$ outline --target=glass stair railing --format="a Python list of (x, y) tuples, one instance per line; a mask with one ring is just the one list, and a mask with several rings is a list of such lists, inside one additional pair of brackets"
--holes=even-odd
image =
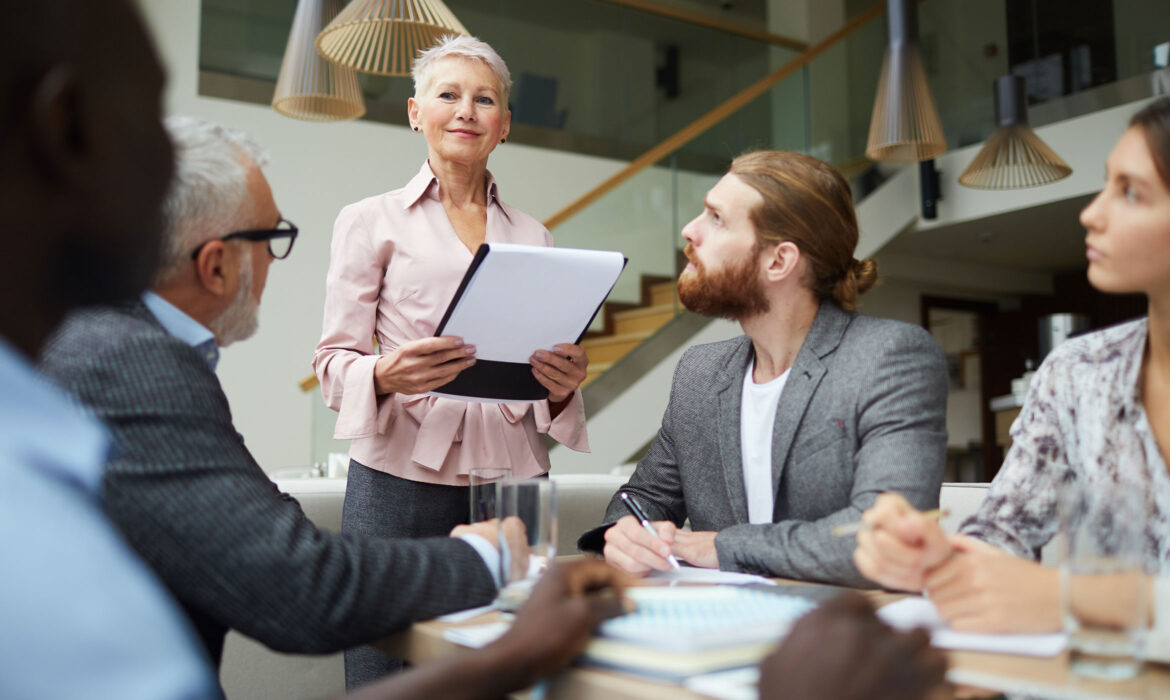
[[(545, 222), (559, 246), (622, 250), (631, 261), (610, 298), (636, 317), (641, 275), (676, 277), (682, 244), (680, 229), (702, 210), (703, 197), (738, 153), (761, 148), (800, 151), (834, 164), (852, 183), (856, 201), (862, 200), (898, 168), (869, 162), (863, 155), (886, 38), (882, 2), (853, 17), (842, 29), (799, 54), (776, 52), (769, 60), (770, 72), (642, 155), (626, 168)], [(921, 40), (929, 77), (951, 150), (983, 141), (994, 129), (992, 84), (996, 77), (1014, 71), (1027, 73), (1035, 85), (1029, 92), (1036, 125), (1072, 115), (1060, 107), (1086, 94), (1087, 110), (1101, 109), (1135, 99), (1131, 91), (1101, 98), (1111, 86), (1138, 80), (1148, 96), (1159, 76), (1170, 91), (1170, 69), (1155, 65), (1156, 47), (1170, 41), (1170, 2), (1159, 0), (1126, 0), (1070, 20), (1066, 13), (1043, 14), (1042, 3), (1014, 3), (1038, 8), (1024, 27), (1012, 7), (983, 0), (924, 0), (918, 4)], [(634, 353), (630, 333), (619, 339), (592, 338), (591, 362), (608, 371), (621, 367), (620, 347)], [(1093, 13), (1105, 13), (1113, 32), (1076, 25), (1095, 22)], [(1060, 41), (1052, 36), (1062, 31), (1089, 38)]]

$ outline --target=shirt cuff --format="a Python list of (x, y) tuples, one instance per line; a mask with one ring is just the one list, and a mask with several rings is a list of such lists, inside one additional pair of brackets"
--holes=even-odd
[(489, 571), (497, 588), (500, 588), (500, 556), (498, 550), (487, 539), (480, 535), (476, 534), (465, 534), (458, 537), (473, 547)]

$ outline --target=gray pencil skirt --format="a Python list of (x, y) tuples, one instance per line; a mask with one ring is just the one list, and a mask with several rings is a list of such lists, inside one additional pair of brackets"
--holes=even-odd
[[(407, 480), (370, 468), (351, 460), (342, 517), (342, 532), (393, 538), (413, 538), (447, 536), (452, 528), (469, 521), (470, 487), (439, 485)], [(346, 689), (352, 690), (402, 668), (402, 663), (369, 645), (345, 651)], [(394, 591), (387, 591), (387, 595), (392, 596)]]

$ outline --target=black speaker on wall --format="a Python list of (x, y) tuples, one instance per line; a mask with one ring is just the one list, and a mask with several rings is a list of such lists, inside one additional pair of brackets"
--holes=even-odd
[(663, 46), (663, 63), (656, 70), (656, 86), (663, 89), (668, 100), (679, 96), (680, 76), (679, 46), (672, 44)]
[(930, 159), (919, 162), (920, 174), (921, 210), (923, 219), (937, 219), (937, 201), (941, 199), (939, 171), (935, 167), (935, 159)]

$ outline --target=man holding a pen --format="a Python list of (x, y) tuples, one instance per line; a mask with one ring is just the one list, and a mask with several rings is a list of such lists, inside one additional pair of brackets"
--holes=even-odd
[[(618, 497), (610, 503), (603, 525), (584, 534), (578, 542), (582, 550), (603, 552), (607, 561), (635, 575), (670, 569), (672, 556), (697, 566), (856, 586), (870, 585), (852, 563), (853, 539), (834, 536), (834, 527), (857, 521), (882, 491), (897, 491), (922, 510), (936, 507), (945, 457), (946, 370), (943, 355), (934, 340), (920, 327), (856, 314), (857, 297), (876, 284), (876, 262), (852, 257), (859, 237), (849, 186), (837, 171), (821, 161), (796, 153), (761, 151), (740, 156), (706, 198), (704, 211), (682, 230), (689, 264), (678, 280), (680, 300), (693, 312), (738, 320), (745, 334), (732, 340), (690, 348), (677, 365), (669, 402), (658, 437)], [(645, 517), (631, 516), (623, 502), (645, 511)], [(691, 530), (680, 529), (689, 518)]]

